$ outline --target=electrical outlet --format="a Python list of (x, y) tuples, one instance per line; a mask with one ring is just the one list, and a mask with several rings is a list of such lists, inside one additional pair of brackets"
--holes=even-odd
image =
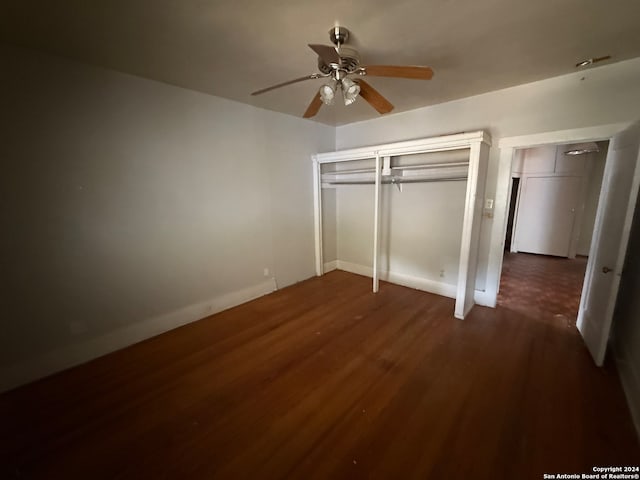
[(264, 267), (263, 273), (264, 277), (269, 277), (269, 268)]
[(440, 271), (440, 275), (438, 275), (442, 278), (446, 277), (445, 276), (445, 270), (443, 269), (441, 270)]

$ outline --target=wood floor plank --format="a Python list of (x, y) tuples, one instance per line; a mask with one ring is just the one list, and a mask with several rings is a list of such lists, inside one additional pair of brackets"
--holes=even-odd
[(337, 270), (188, 325), (33, 384), (0, 395), (0, 478), (243, 478), (351, 478), (541, 478), (544, 472), (582, 473), (597, 465), (640, 463), (640, 448), (613, 364), (595, 368), (576, 330), (550, 312), (504, 306), (494, 309), (476, 307), (465, 322), (452, 318), (454, 300), (386, 283), (377, 295), (370, 293), (370, 279)]

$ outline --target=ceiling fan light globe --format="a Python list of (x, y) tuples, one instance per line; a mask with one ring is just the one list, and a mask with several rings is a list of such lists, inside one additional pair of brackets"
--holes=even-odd
[(583, 143), (570, 145), (569, 146), (570, 149), (564, 152), (565, 155), (572, 155), (570, 156), (599, 152), (599, 146), (594, 142)]
[(321, 86), (319, 91), (320, 97), (322, 101), (325, 105), (332, 105), (334, 101), (335, 95), (335, 90), (330, 84), (326, 84)]
[(344, 78), (342, 81), (342, 88), (344, 101), (345, 105), (349, 105), (355, 102), (356, 99), (360, 92), (360, 87), (357, 83), (352, 80), (348, 78)]
[(346, 94), (350, 96), (356, 96), (358, 95), (360, 91), (360, 87), (356, 84), (353, 85), (346, 89)]
[(347, 97), (345, 94), (344, 96), (344, 102), (345, 106), (351, 105), (351, 104), (355, 102), (356, 98), (357, 97)]

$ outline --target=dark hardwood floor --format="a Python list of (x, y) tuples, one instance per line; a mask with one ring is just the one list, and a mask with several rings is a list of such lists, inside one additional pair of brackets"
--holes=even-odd
[(0, 478), (128, 479), (165, 478), (422, 479), (541, 479), (543, 473), (587, 473), (595, 465), (627, 465), (640, 463), (640, 448), (614, 367), (596, 368), (575, 329), (558, 326), (538, 312), (476, 307), (465, 321), (453, 319), (453, 300), (386, 283), (376, 295), (370, 292), (370, 279), (339, 271), (312, 279), (0, 396)]

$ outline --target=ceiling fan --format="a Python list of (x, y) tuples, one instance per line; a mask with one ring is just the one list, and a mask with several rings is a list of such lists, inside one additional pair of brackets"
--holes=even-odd
[(345, 105), (351, 105), (359, 95), (381, 114), (385, 114), (393, 110), (394, 106), (367, 82), (359, 77), (366, 76), (373, 76), (428, 80), (432, 78), (433, 72), (431, 68), (426, 66), (408, 66), (378, 65), (360, 66), (360, 54), (355, 49), (344, 45), (350, 36), (347, 28), (338, 26), (329, 31), (330, 39), (335, 46), (312, 44), (307, 45), (318, 55), (318, 65), (319, 73), (315, 73), (255, 91), (250, 95), (259, 95), (281, 87), (308, 80), (322, 78), (329, 78), (329, 83), (322, 85), (312, 100), (304, 114), (303, 118), (310, 118), (317, 114), (322, 104), (331, 105), (335, 98), (337, 91), (341, 90)]

